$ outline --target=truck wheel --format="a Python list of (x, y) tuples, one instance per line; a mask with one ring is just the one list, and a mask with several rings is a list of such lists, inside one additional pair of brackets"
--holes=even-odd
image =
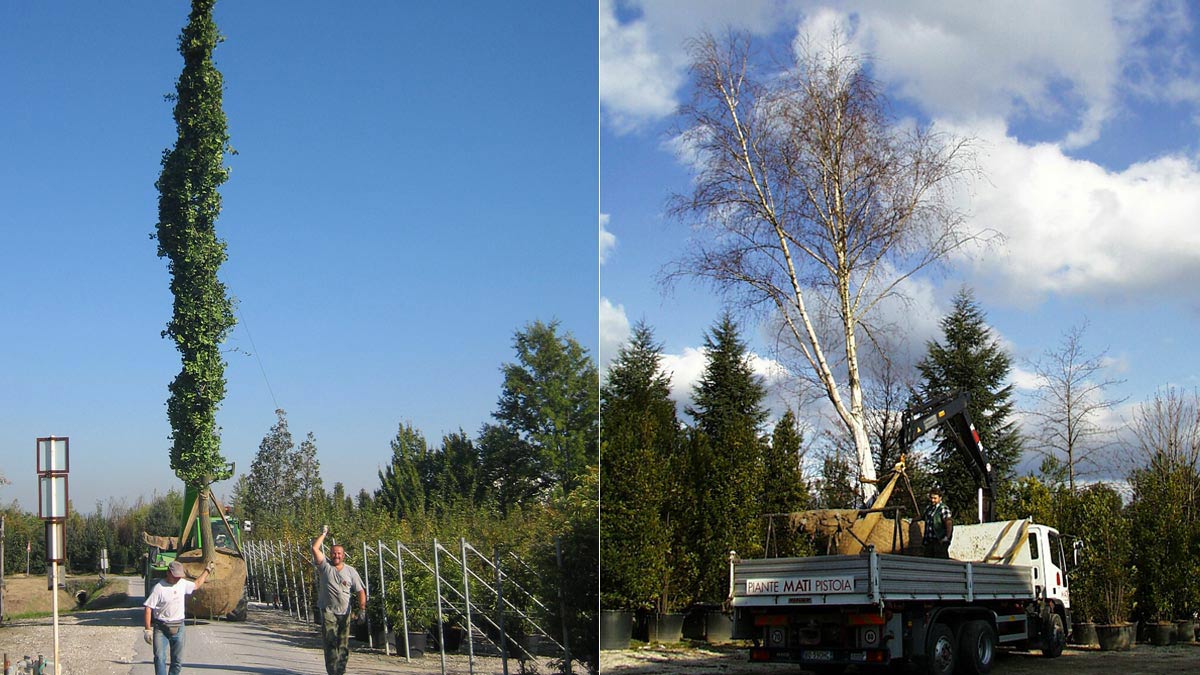
[(1049, 658), (1055, 658), (1061, 655), (1064, 649), (1066, 640), (1066, 634), (1062, 617), (1056, 612), (1050, 614), (1048, 620), (1044, 622), (1044, 632), (1041, 639), (1042, 643), (1042, 651), (1043, 655)]
[(929, 632), (925, 660), (924, 658), (925, 670), (930, 675), (949, 675), (954, 672), (957, 663), (956, 642), (952, 630), (943, 623), (936, 623)]
[(997, 639), (996, 633), (989, 622), (982, 620), (974, 620), (966, 623), (963, 628), (960, 636), (958, 658), (960, 671), (966, 675), (985, 675), (991, 671), (996, 653)]

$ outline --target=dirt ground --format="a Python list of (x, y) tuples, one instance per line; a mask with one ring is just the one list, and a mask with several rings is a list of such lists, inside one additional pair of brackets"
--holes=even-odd
[[(65, 675), (127, 675), (138, 662), (135, 651), (140, 639), (141, 614), (136, 610), (143, 598), (127, 596), (127, 583), (118, 579), (90, 599), (86, 609), (76, 611), (75, 590), (95, 584), (95, 577), (67, 579), (68, 590), (60, 590), (60, 659)], [(4, 620), (0, 627), (0, 651), (14, 662), (26, 655), (33, 657), (42, 654), (49, 658), (53, 652), (53, 622), (50, 616), (28, 616), (32, 613), (50, 614), (52, 601), (44, 576), (25, 577), (21, 575), (6, 578), (4, 598)], [(411, 661), (352, 640), (351, 670), (362, 675), (415, 675), (441, 672), (441, 657), (435, 652)], [(247, 623), (261, 626), (279, 636), (280, 643), (319, 654), (321, 646), (313, 625), (291, 618), (287, 613), (251, 603)], [(477, 656), (472, 664), (466, 655), (448, 655), (446, 661), (447, 675), (500, 675), (505, 672), (502, 660), (491, 656)], [(523, 671), (515, 660), (509, 660), (508, 672), (515, 674), (523, 672), (555, 673), (547, 658)]]
[[(1129, 652), (1102, 652), (1097, 648), (1068, 647), (1061, 657), (1049, 660), (1037, 653), (1000, 651), (992, 672), (997, 675), (1082, 675), (1116, 673), (1123, 675), (1156, 675), (1164, 673), (1200, 673), (1200, 643), (1162, 647), (1139, 645)], [(601, 652), (600, 672), (624, 675), (767, 675), (798, 674), (808, 672), (796, 665), (748, 663), (746, 649), (726, 648), (647, 648)], [(850, 668), (847, 673), (879, 671)]]

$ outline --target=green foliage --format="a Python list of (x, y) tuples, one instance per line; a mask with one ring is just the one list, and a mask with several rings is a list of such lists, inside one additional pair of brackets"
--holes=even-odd
[(853, 477), (856, 472), (849, 459), (844, 456), (833, 454), (827, 454), (822, 460), (820, 470), (820, 479), (817, 486), (816, 505), (821, 508), (828, 509), (848, 509), (857, 507)]
[(161, 175), (156, 183), (159, 194), (159, 213), (155, 236), (158, 242), (158, 256), (167, 258), (174, 301), (173, 316), (163, 335), (171, 338), (181, 355), (182, 369), (169, 387), (168, 416), (171, 427), (171, 467), (186, 484), (201, 488), (230, 476), (232, 471), (221, 454), (216, 412), (225, 394), (224, 363), (218, 348), (234, 324), (232, 305), (216, 272), (226, 258), (226, 244), (216, 237), (215, 224), (222, 206), (218, 188), (229, 176), (223, 164), (229, 141), (222, 104), (222, 76), (213, 64), (212, 53), (220, 38), (212, 16), (213, 0), (193, 0), (191, 15), (177, 42), (185, 64), (176, 85), (174, 116), (178, 136), (173, 148), (163, 154)]
[(1191, 511), (1200, 479), (1194, 466), (1166, 453), (1160, 453), (1151, 458), (1147, 466), (1133, 471), (1129, 480), (1134, 494), (1129, 508), (1132, 528), (1133, 562), (1137, 569), (1137, 591), (1138, 613), (1140, 618), (1153, 621), (1190, 617), (1200, 606), (1197, 602), (1198, 589), (1196, 560), (1200, 550), (1200, 539), (1197, 535), (1196, 514)]
[(674, 402), (670, 399), (669, 376), (661, 370), (661, 345), (655, 342), (650, 327), (639, 324), (608, 370), (607, 379), (601, 390), (601, 432), (600, 477), (605, 496), (601, 509), (600, 565), (603, 571), (602, 602), (605, 607), (627, 609), (655, 607), (662, 611), (674, 610), (678, 592), (672, 581), (670, 559), (673, 518), (669, 508), (679, 448), (679, 433)]
[(254, 521), (257, 526), (266, 527), (289, 520), (294, 526), (304, 522), (306, 528), (322, 520), (327, 508), (314, 435), (310, 431), (298, 447), (294, 443), (285, 410), (276, 409), (277, 420), (264, 437), (252, 462), (249, 474), (241, 477), (234, 488), (234, 501), (238, 503), (241, 516)]
[(1128, 620), (1134, 593), (1134, 586), (1136, 570), (1131, 567), (1133, 547), (1131, 539), (1131, 523), (1119, 493), (1111, 487), (1103, 484), (1093, 484), (1073, 494), (1065, 490), (1065, 506), (1063, 510), (1062, 531), (1073, 533), (1083, 541), (1084, 547), (1080, 553), (1079, 566), (1070, 577), (1073, 613), (1085, 619), (1092, 619), (1101, 624), (1118, 624)]
[(422, 470), (429, 451), (424, 436), (408, 422), (400, 425), (395, 438), (391, 441), (392, 459), (388, 466), (379, 472), (381, 487), (376, 493), (376, 501), (398, 519), (403, 519), (424, 512), (425, 504)]
[[(776, 424), (769, 444), (764, 447), (764, 479), (760, 507), (764, 514), (790, 513), (811, 508), (812, 500), (801, 466), (803, 454), (803, 437), (798, 428), (795, 414), (789, 409)], [(774, 519), (773, 526), (774, 555), (787, 556), (797, 555), (807, 551), (808, 538), (789, 531), (782, 520)]]
[[(943, 341), (928, 343), (926, 358), (917, 366), (923, 378), (922, 395), (928, 400), (944, 397), (958, 391), (970, 393), (968, 409), (991, 464), (998, 493), (1009, 479), (1022, 451), (1020, 435), (1013, 419), (1012, 385), (1007, 384), (1011, 370), (1011, 360), (987, 324), (983, 313), (968, 290), (963, 290), (955, 297), (953, 309), (942, 321)], [(978, 470), (956, 447), (951, 439), (939, 432), (939, 441), (932, 455), (932, 472), (958, 523), (974, 522)]]
[[(500, 484), (500, 507), (506, 509), (534, 498), (544, 498), (552, 489), (564, 494), (570, 492), (597, 456), (598, 372), (587, 351), (570, 335), (559, 335), (559, 323), (535, 321), (515, 333), (513, 344), (518, 361), (502, 366), (504, 378), (502, 392), (493, 416), (505, 431), (498, 434), (488, 430), (481, 444), (484, 449), (485, 477), (489, 485)], [(513, 486), (503, 485), (511, 482), (519, 483)]]
[(705, 337), (706, 367), (693, 395), (694, 404), (687, 411), (695, 421), (695, 431), (689, 444), (686, 495), (692, 506), (684, 521), (689, 527), (688, 538), (695, 553), (696, 573), (692, 596), (696, 599), (709, 602), (721, 602), (728, 593), (727, 555), (732, 548), (745, 557), (761, 551), (760, 503), (764, 479), (760, 428), (768, 413), (761, 403), (766, 393), (759, 377), (753, 373), (745, 345), (732, 318), (726, 313)]

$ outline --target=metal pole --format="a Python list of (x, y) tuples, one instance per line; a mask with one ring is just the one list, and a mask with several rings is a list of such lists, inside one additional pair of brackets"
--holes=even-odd
[(467, 551), (466, 539), (460, 537), (461, 558), (463, 575), (464, 601), (466, 612), (466, 628), (468, 636), (469, 656), (469, 671), (470, 675), (474, 675), (474, 655), (472, 635), (471, 607), (469, 587), (469, 581)]
[(288, 552), (288, 548), (281, 539), (279, 542), (282, 558), (281, 562), (284, 582), (284, 590), (288, 597), (288, 611), (289, 617), (291, 616), (295, 605), (294, 592), (294, 583), (291, 577), (291, 557)]
[(290, 598), (290, 604), (295, 607), (297, 621), (301, 618), (301, 610), (298, 602), (299, 592), (299, 580), (297, 576), (294, 543), (289, 542), (287, 546), (287, 562), (289, 571), (291, 575), (292, 586)]
[(306, 560), (304, 565), (297, 564), (301, 569), (300, 590), (304, 612), (304, 621), (309, 622), (312, 620), (311, 611), (311, 604), (308, 599), (307, 592), (309, 586), (308, 575), (304, 573), (307, 562), (307, 558), (300, 549), (301, 545), (297, 543), (298, 553), (297, 558)]
[(4, 594), (3, 590), (5, 573), (4, 565), (5, 545), (5, 525), (6, 515), (0, 515), (0, 623), (2, 623), (4, 614), (3, 609), (3, 598)]
[(438, 540), (434, 538), (433, 548), (435, 568), (435, 594), (437, 606), (439, 645), (439, 649), (441, 660), (441, 674), (446, 675), (445, 651), (444, 646), (444, 633), (442, 629), (443, 619), (441, 589), (439, 546)]
[(561, 546), (561, 537), (555, 537), (556, 560), (559, 572), (559, 578), (558, 591), (562, 628), (564, 656), (566, 667), (566, 674), (571, 675), (573, 669), (570, 648), (568, 626), (565, 601), (564, 600), (563, 587), (565, 580), (565, 574)]
[(503, 675), (508, 675), (508, 663), (507, 642), (505, 624), (505, 612), (502, 591), (502, 574), (498, 549), (493, 547), (494, 566), (496, 577), (497, 615), (499, 623), (501, 658), (502, 658)]
[(382, 611), (383, 623), (385, 655), (391, 656), (390, 649), (390, 644), (387, 638), (388, 626), (388, 622), (386, 596), (386, 581), (384, 573), (384, 567), (383, 556), (384, 548), (381, 540), (377, 540), (378, 563), (379, 571), (380, 598)]
[[(54, 653), (54, 661), (55, 675), (60, 675), (60, 650), (58, 610), (58, 602), (57, 559), (52, 562), (52, 570), (53, 582), (51, 591), (52, 595), (53, 627)], [(65, 540), (63, 543), (65, 549)]]
[(398, 572), (400, 585), (401, 613), (403, 625), (404, 651), (406, 661), (411, 661), (410, 647), (408, 635), (409, 631), (405, 590), (404, 574), (402, 557), (401, 552), (400, 543), (397, 539), (396, 544), (396, 551)]
[(271, 561), (270, 565), (274, 583), (274, 595), (272, 599), (272, 607), (279, 610), (279, 600), (282, 590), (280, 585), (278, 564), (276, 558), (274, 541), (268, 543)]
[[(367, 546), (364, 540), (362, 544), (363, 557), (364, 583), (366, 587), (368, 596), (370, 595), (370, 569), (367, 563)], [(366, 619), (368, 638), (368, 645), (374, 649), (373, 633), (371, 623), (370, 613), (368, 611)]]

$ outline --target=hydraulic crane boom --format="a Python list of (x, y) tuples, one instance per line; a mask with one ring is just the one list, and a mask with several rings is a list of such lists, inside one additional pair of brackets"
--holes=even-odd
[(910, 406), (903, 414), (900, 438), (901, 451), (907, 454), (915, 441), (933, 429), (941, 427), (943, 432), (966, 457), (974, 472), (978, 483), (978, 512), (980, 523), (995, 520), (994, 508), (995, 492), (991, 465), (967, 410), (969, 395), (965, 392), (959, 392), (942, 399)]

